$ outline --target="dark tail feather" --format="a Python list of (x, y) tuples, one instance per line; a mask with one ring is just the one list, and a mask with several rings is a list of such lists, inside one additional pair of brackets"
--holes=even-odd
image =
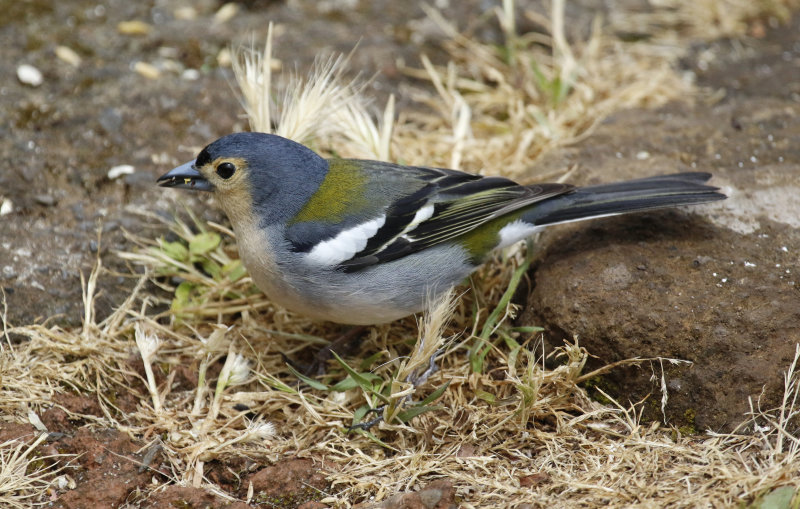
[(525, 215), (524, 219), (538, 225), (544, 225), (590, 218), (594, 217), (708, 202), (726, 199), (725, 195), (718, 192), (718, 188), (704, 184), (711, 178), (711, 173), (695, 172), (688, 172), (669, 175), (652, 177), (622, 182), (577, 188), (573, 191), (542, 202)]

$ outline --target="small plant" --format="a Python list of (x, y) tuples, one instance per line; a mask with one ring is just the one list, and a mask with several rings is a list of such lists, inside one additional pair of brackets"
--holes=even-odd
[(183, 321), (197, 321), (238, 313), (244, 310), (263, 307), (264, 302), (256, 302), (256, 298), (260, 293), (247, 276), (246, 270), (238, 257), (232, 256), (234, 236), (230, 230), (214, 223), (205, 223), (188, 211), (191, 224), (178, 218), (167, 224), (175, 240), (168, 240), (162, 237), (154, 241), (129, 234), (130, 239), (140, 246), (139, 251), (119, 253), (121, 257), (152, 269), (160, 287), (173, 294), (169, 309), (173, 317)]

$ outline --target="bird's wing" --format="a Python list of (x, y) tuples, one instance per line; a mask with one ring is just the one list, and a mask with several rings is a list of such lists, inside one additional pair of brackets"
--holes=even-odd
[[(364, 245), (351, 256), (336, 263), (341, 269), (349, 272), (356, 271), (375, 264), (388, 262), (453, 239), (472, 231), (491, 220), (550, 197), (568, 192), (574, 188), (566, 184), (544, 184), (529, 186), (522, 186), (508, 179), (497, 177), (483, 177), (452, 170), (404, 167), (393, 171), (402, 173), (400, 178), (412, 178), (425, 183), (414, 192), (392, 201), (388, 206), (379, 226), (374, 223), (368, 229), (369, 237)], [(385, 178), (397, 178), (397, 174), (389, 173)]]

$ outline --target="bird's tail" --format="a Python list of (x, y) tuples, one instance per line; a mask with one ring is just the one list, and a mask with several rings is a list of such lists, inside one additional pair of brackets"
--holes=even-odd
[(523, 216), (523, 219), (537, 225), (546, 225), (645, 210), (709, 202), (725, 199), (725, 195), (718, 192), (718, 188), (704, 184), (710, 179), (711, 174), (700, 172), (688, 172), (640, 179), (616, 183), (582, 187), (539, 203)]

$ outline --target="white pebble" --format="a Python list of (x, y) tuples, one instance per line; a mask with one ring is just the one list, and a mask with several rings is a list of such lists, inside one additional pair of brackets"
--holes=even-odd
[(240, 9), (239, 5), (233, 2), (228, 2), (220, 7), (218, 11), (214, 15), (214, 24), (221, 24), (226, 22), (232, 19), (238, 13)]
[(17, 77), (21, 83), (35, 87), (40, 86), (43, 82), (43, 74), (35, 67), (28, 64), (23, 64), (17, 67)]
[(135, 168), (131, 165), (124, 164), (112, 167), (108, 172), (107, 175), (110, 180), (114, 180), (123, 175), (134, 174)]
[(10, 214), (13, 210), (13, 205), (10, 199), (4, 199), (0, 205), (0, 216), (2, 216)]
[(200, 75), (199, 71), (195, 69), (186, 69), (181, 73), (181, 77), (185, 80), (192, 81), (199, 79)]

